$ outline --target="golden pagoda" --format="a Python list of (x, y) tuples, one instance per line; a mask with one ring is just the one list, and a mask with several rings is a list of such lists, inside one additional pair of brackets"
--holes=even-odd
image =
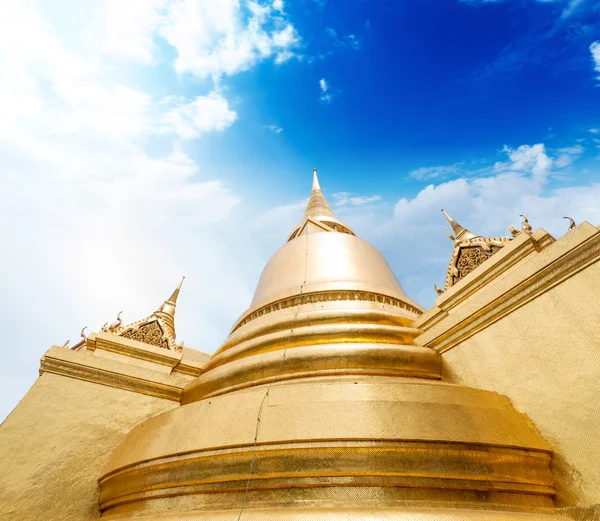
[[(0, 520), (8, 519), (184, 521), (215, 520), (362, 520), (459, 521), (592, 519), (600, 513), (600, 451), (596, 438), (600, 431), (600, 408), (585, 401), (600, 389), (600, 350), (589, 310), (600, 292), (600, 230), (586, 222), (556, 240), (544, 230), (523, 229), (510, 238), (483, 238), (468, 231), (446, 215), (454, 232), (449, 274), (434, 306), (427, 311), (406, 295), (383, 256), (332, 214), (314, 170), (313, 187), (305, 213), (284, 244), (266, 264), (249, 308), (237, 319), (223, 345), (212, 355), (177, 344), (174, 315), (181, 284), (157, 311), (144, 319), (124, 326), (120, 318), (70, 349), (52, 347), (42, 358), (40, 377), (0, 430)], [(575, 325), (572, 316), (583, 308), (589, 313)], [(585, 357), (598, 365), (584, 368)], [(574, 301), (563, 307), (564, 295)]]

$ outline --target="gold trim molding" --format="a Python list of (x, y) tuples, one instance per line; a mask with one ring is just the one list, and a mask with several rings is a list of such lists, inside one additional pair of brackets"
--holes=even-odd
[(44, 373), (50, 373), (108, 386), (127, 390), (160, 398), (179, 402), (182, 394), (183, 389), (179, 387), (120, 373), (51, 356), (47, 354), (41, 358), (39, 372), (40, 376)]
[(303, 294), (279, 300), (275, 302), (262, 307), (254, 311), (243, 319), (232, 328), (232, 333), (242, 326), (255, 319), (267, 314), (280, 310), (301, 305), (331, 301), (368, 301), (381, 303), (399, 307), (417, 315), (421, 315), (422, 311), (396, 298), (376, 293), (364, 291), (353, 291), (342, 290), (338, 291), (327, 291)]

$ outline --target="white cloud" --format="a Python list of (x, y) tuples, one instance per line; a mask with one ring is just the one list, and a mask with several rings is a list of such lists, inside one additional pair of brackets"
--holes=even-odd
[(600, 80), (600, 41), (595, 41), (589, 47), (594, 65), (594, 69), (598, 74), (597, 79)]
[[(159, 33), (176, 49), (178, 56), (175, 62), (176, 70), (181, 73), (190, 73), (200, 78), (215, 75), (231, 75), (247, 69), (262, 60), (275, 56), (277, 63), (282, 63), (293, 56), (293, 49), (298, 46), (300, 39), (294, 26), (286, 20), (280, 1), (264, 6), (251, 1), (241, 2), (237, 0), (179, 0), (170, 5), (159, 28)], [(245, 14), (243, 7), (247, 7), (249, 14)]]
[[(161, 82), (168, 95), (157, 96), (125, 59), (150, 67), (162, 58), (155, 42), (156, 32), (186, 28), (181, 17), (191, 1), (150, 1), (121, 5), (99, 2), (95, 8), (74, 1), (81, 9), (54, 10), (49, 19), (31, 2), (8, 2), (0, 19), (0, 173), (0, 219), (11, 224), (3, 235), (4, 246), (11, 254), (0, 257), (0, 288), (12, 298), (0, 307), (0, 313), (12, 326), (1, 349), (0, 378), (6, 391), (0, 402), (0, 421), (36, 378), (40, 355), (53, 343), (61, 344), (69, 337), (75, 344), (79, 330), (86, 324), (92, 332), (123, 308), (125, 320), (136, 320), (152, 312), (171, 292), (182, 274), (187, 276), (178, 307), (177, 328), (187, 345), (211, 351), (219, 345), (237, 314), (249, 303), (255, 279), (263, 263), (262, 245), (240, 233), (233, 221), (245, 223), (238, 195), (207, 166), (196, 162), (184, 148), (187, 140), (228, 128), (238, 118), (219, 87), (189, 98), (178, 83)], [(191, 48), (197, 27), (183, 32), (178, 53), (201, 73), (215, 72), (233, 73), (251, 66), (259, 60), (296, 45), (296, 34), (273, 8), (254, 5), (247, 21), (239, 18), (240, 4), (220, 2), (197, 2), (196, 8), (210, 14), (201, 37), (204, 47)], [(241, 271), (236, 260), (243, 256), (248, 261)], [(208, 67), (202, 69), (196, 57), (208, 59)], [(247, 56), (239, 55), (250, 44)], [(194, 11), (191, 22), (202, 14)]]
[(283, 0), (274, 0), (272, 4), (272, 8), (278, 11), (283, 11), (284, 7)]
[(203, 133), (213, 131), (221, 131), (230, 126), (237, 118), (237, 113), (231, 110), (226, 99), (218, 91), (214, 91), (205, 96), (198, 96), (189, 103), (177, 101), (174, 107), (167, 111), (162, 118), (165, 124), (165, 130), (171, 130), (184, 139), (197, 138)]
[(154, 33), (163, 22), (162, 11), (167, 8), (170, 0), (129, 0), (125, 2), (117, 0), (106, 0), (105, 5), (100, 5), (96, 11), (96, 21), (104, 28), (103, 41), (103, 48), (105, 52), (113, 53), (132, 60), (147, 63), (153, 62), (157, 47), (154, 41)]
[(558, 149), (558, 155), (554, 161), (554, 166), (557, 168), (565, 168), (569, 166), (583, 153), (584, 149), (581, 145), (574, 145), (574, 146)]
[(544, 144), (536, 144), (532, 146), (528, 145), (520, 145), (516, 150), (504, 145), (503, 151), (508, 155), (510, 162), (504, 162), (496, 163), (495, 170), (501, 172), (506, 170), (520, 172), (531, 172), (534, 178), (542, 180), (547, 176), (552, 165), (552, 160), (547, 154)]
[(600, 133), (600, 129), (596, 128), (591, 128), (587, 131), (593, 134), (597, 134)]
[(320, 88), (323, 93), (327, 92), (328, 88), (328, 86), (327, 81), (323, 78), (319, 80), (319, 84)]
[(576, 146), (550, 152), (542, 144), (503, 149), (507, 159), (497, 163), (483, 176), (471, 176), (468, 170), (463, 173), (469, 176), (429, 185), (413, 197), (399, 198), (390, 217), (385, 205), (378, 205), (367, 208), (342, 206), (337, 212), (359, 235), (377, 246), (384, 254), (408, 294), (426, 307), (431, 305), (436, 295), (432, 288), (433, 282), (442, 286), (453, 245), (444, 234), (449, 225), (440, 212), (444, 207), (453, 218), (472, 231), (489, 236), (508, 236), (507, 224), (520, 224), (519, 214), (527, 214), (534, 228), (543, 227), (558, 237), (567, 232), (568, 225), (562, 217), (569, 214), (579, 223), (586, 220), (595, 225), (600, 224), (600, 209), (596, 203), (600, 198), (600, 184), (553, 189), (547, 181), (561, 169), (559, 158), (564, 154), (573, 155), (572, 162), (580, 154)]

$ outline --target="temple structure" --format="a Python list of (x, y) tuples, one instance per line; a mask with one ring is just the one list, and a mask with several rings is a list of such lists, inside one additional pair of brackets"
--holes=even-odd
[(585, 222), (556, 240), (541, 228), (534, 231), (526, 220), (519, 231), (511, 227), (511, 237), (485, 238), (471, 233), (448, 216), (454, 246), (444, 286), (431, 309), (425, 310), (406, 295), (383, 256), (334, 215), (321, 190), (315, 172), (311, 196), (302, 219), (265, 267), (250, 306), (233, 325), (229, 336), (213, 356), (184, 346), (176, 341), (175, 312), (181, 283), (169, 299), (145, 319), (124, 326), (120, 316), (70, 349), (53, 346), (42, 358), (38, 380), (0, 428), (0, 520), (137, 520), (141, 521), (272, 520), (557, 521), (561, 519), (593, 520), (600, 517), (600, 342), (598, 338), (600, 279), (600, 229)]

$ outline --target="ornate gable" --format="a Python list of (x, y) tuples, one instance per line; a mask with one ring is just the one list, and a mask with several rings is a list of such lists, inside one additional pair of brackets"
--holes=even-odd
[(455, 284), (488, 259), (495, 253), (501, 249), (510, 239), (509, 237), (492, 238), (475, 237), (466, 241), (460, 241), (456, 244), (452, 254), (445, 281), (444, 288), (446, 290)]
[(107, 322), (102, 328), (102, 331), (112, 333), (122, 337), (141, 342), (161, 348), (177, 351), (181, 351), (183, 344), (176, 343), (176, 338), (174, 320), (177, 298), (185, 276), (169, 299), (164, 302), (154, 313), (143, 319), (124, 326), (120, 317), (120, 312), (115, 322), (109, 326)]
[(454, 247), (447, 272), (443, 290), (447, 290), (457, 283), (498, 251), (512, 239), (508, 237), (497, 237), (487, 238), (476, 235), (464, 228), (454, 220), (442, 209), (455, 234), (454, 236), (448, 232), (446, 232), (449, 237), (454, 243)]
[(160, 325), (160, 319), (154, 319), (156, 320), (143, 321), (137, 325), (130, 326), (119, 335), (123, 337), (159, 347), (167, 349), (180, 350), (171, 336), (166, 332), (164, 327)]

